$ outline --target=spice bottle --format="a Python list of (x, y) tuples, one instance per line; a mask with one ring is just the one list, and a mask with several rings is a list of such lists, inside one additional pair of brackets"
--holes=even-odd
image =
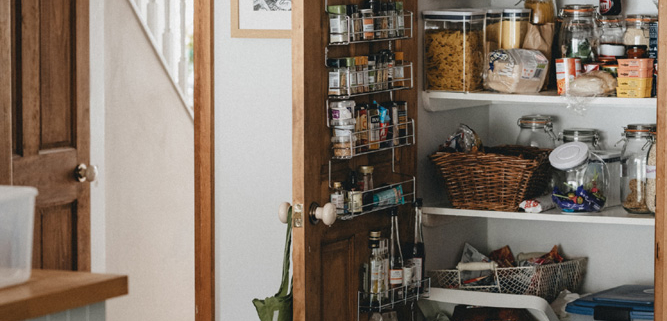
[(340, 59), (327, 59), (327, 66), (329, 69), (329, 79), (328, 81), (329, 85), (328, 94), (336, 96), (341, 95), (342, 91), (341, 89), (342, 85), (341, 86), (342, 72), (340, 66)]
[(351, 171), (347, 182), (348, 200), (348, 212), (351, 214), (358, 214), (362, 212), (363, 206), (362, 197), (362, 193), (363, 192), (359, 191), (357, 180), (356, 173), (355, 171)]
[(367, 76), (368, 74), (368, 80), (369, 92), (372, 92), (378, 90), (376, 86), (377, 86), (376, 81), (377, 70), (376, 69), (376, 62), (377, 56), (373, 54), (372, 54), (368, 56), (367, 70), (368, 68)]
[(334, 5), (326, 7), (329, 14), (330, 36), (330, 43), (341, 43), (349, 41), (348, 36), (348, 19), (346, 19), (347, 11), (347, 7), (344, 5)]
[(653, 141), (652, 134), (656, 128), (655, 124), (629, 124), (624, 130), (623, 146), (621, 158), (621, 198), (623, 207), (630, 213), (641, 214), (647, 214), (651, 212), (646, 204), (646, 176), (647, 156)]
[(374, 25), (374, 18), (373, 11), (370, 9), (361, 9), (360, 12), (362, 19), (363, 39), (366, 40), (372, 40), (375, 38)]
[(375, 23), (375, 39), (383, 39), (388, 38), (388, 19), (386, 10), (387, 8), (386, 3), (378, 3), (377, 7), (379, 11), (373, 11), (376, 15), (374, 23)]
[(393, 87), (394, 71), (396, 70), (394, 69), (395, 63), (395, 54), (390, 51), (387, 54), (387, 61), (386, 65), (387, 71), (387, 89), (392, 89)]
[(347, 72), (347, 78), (349, 86), (349, 93), (351, 94), (355, 94), (359, 93), (358, 91), (359, 87), (358, 87), (356, 71), (355, 58), (353, 57), (349, 57), (345, 58), (346, 62)]
[(358, 135), (359, 140), (357, 146), (357, 152), (364, 152), (368, 151), (368, 119), (367, 114), (368, 104), (357, 104), (355, 113), (356, 123), (356, 131)]
[(349, 30), (350, 34), (350, 41), (357, 41), (362, 40), (363, 36), (362, 30), (362, 22), (361, 15), (359, 12), (358, 5), (354, 4), (347, 5), (348, 16), (350, 17), (350, 24), (351, 30)]
[(368, 116), (369, 144), (369, 150), (378, 150), (380, 147), (379, 143), (380, 137), (380, 116), (378, 107), (376, 102), (369, 105), (369, 109), (367, 111)]
[(371, 231), (369, 239), (369, 247), (371, 251), (371, 255), (369, 259), (370, 273), (369, 279), (370, 281), (369, 291), (370, 289), (369, 304), (371, 306), (376, 307), (380, 305), (382, 293), (384, 292), (384, 282), (382, 277), (384, 273), (383, 260), (382, 256), (380, 253), (380, 231)]
[(403, 68), (404, 63), (403, 59), (404, 55), (403, 52), (395, 52), (394, 55), (394, 62), (395, 68), (394, 66), (393, 78), (397, 80), (393, 83), (393, 87), (396, 88), (404, 87), (405, 85), (404, 81), (401, 80), (405, 78), (404, 66)]
[(334, 182), (332, 188), (333, 186), (333, 191), (330, 196), (330, 200), (332, 204), (336, 207), (336, 211), (337, 215), (341, 215), (345, 213), (345, 198), (343, 190), (342, 183), (340, 182)]
[(404, 15), (403, 2), (402, 1), (398, 1), (396, 2), (395, 3), (395, 7), (397, 18), (396, 29), (397, 27), (397, 37), (404, 37), (405, 35), (405, 20)]
[(396, 101), (395, 103), (397, 107), (398, 111), (398, 130), (399, 144), (403, 145), (408, 142), (407, 133), (407, 101)]
[(373, 170), (374, 170), (373, 166), (359, 166), (359, 172), (362, 176), (362, 179), (361, 183), (363, 192), (362, 197), (363, 211), (370, 211), (373, 207), (373, 194), (372, 190), (374, 189), (373, 178)]
[(502, 33), (501, 48), (506, 49), (521, 48), (523, 44), (524, 38), (527, 32), (531, 9), (513, 9), (506, 9), (503, 11), (502, 26)]
[(395, 3), (391, 2), (389, 2), (385, 4), (387, 5), (386, 12), (388, 21), (387, 25), (388, 33), (388, 37), (391, 38), (395, 38), (397, 33), (396, 26), (398, 17), (396, 13)]

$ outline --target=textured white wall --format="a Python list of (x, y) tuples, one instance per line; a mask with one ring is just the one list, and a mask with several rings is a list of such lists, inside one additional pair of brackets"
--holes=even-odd
[(258, 320), (252, 301), (256, 297), (263, 298), (274, 295), (280, 286), (285, 226), (278, 221), (277, 214), (279, 202), (291, 200), (292, 165), (291, 153), (291, 41), (286, 39), (230, 39), (230, 1), (222, 1), (215, 6), (215, 99), (216, 245), (216, 308), (217, 320)]
[(180, 101), (127, 1), (105, 1), (105, 57), (106, 223), (106, 273), (129, 274), (129, 295), (108, 301), (107, 314), (109, 321), (142, 320), (194, 320), (194, 130), (192, 120)]

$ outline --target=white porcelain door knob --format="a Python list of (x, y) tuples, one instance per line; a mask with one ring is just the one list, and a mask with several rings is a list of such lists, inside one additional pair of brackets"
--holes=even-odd
[(320, 219), (325, 225), (330, 226), (335, 222), (336, 218), (336, 207), (330, 203), (326, 203), (323, 207), (319, 207), (317, 203), (313, 203), (311, 206), (311, 221), (316, 224)]
[(284, 202), (279, 205), (279, 218), (282, 223), (287, 224), (288, 213), (291, 206), (292, 205), (288, 202)]

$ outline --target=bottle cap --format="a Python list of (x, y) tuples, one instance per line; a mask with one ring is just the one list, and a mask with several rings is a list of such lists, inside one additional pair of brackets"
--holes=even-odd
[(566, 143), (558, 147), (551, 152), (549, 156), (549, 161), (554, 168), (561, 170), (567, 170), (583, 164), (589, 158), (589, 149), (587, 145), (581, 142), (573, 142), (569, 143)]
[(374, 240), (379, 240), (381, 236), (381, 232), (379, 231), (370, 231), (370, 234), (369, 239)]
[(362, 174), (373, 174), (374, 167), (372, 166), (360, 166), (359, 168), (359, 172)]
[(334, 189), (338, 189), (342, 188), (342, 183), (340, 182), (333, 182), (333, 187)]

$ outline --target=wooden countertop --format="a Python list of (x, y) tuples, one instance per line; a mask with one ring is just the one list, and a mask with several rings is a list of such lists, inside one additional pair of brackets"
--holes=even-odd
[(103, 274), (96, 274), (85, 272), (57, 271), (53, 270), (32, 270), (31, 279), (26, 283), (6, 288), (0, 289), (0, 320), (7, 321), (23, 320), (33, 318), (88, 305), (106, 300), (115, 297), (124, 295), (128, 293), (128, 280), (127, 276)]

